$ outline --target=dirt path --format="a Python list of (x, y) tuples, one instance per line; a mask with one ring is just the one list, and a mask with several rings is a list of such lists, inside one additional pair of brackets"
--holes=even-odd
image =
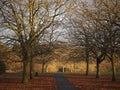
[(56, 78), (57, 82), (57, 90), (81, 90), (75, 87), (69, 82), (61, 75), (59, 74), (55, 74), (54, 77)]

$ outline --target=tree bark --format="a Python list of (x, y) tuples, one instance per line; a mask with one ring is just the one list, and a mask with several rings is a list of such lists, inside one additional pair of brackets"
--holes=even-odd
[(48, 72), (48, 65), (45, 65), (45, 72)]
[(42, 66), (42, 73), (44, 73), (44, 69), (45, 63), (43, 61)]
[(112, 66), (112, 81), (116, 81), (116, 71), (114, 63), (115, 62), (111, 62)]
[(113, 30), (112, 32), (113, 26), (112, 24), (110, 27), (109, 34), (109, 38), (110, 42), (109, 40), (110, 44), (110, 54), (109, 58), (111, 62), (112, 68), (112, 81), (116, 81), (116, 72), (114, 60), (115, 48), (115, 36)]
[(85, 34), (85, 44), (86, 42), (85, 47), (86, 60), (86, 76), (88, 76), (89, 72), (89, 45), (88, 36), (89, 35)]
[(86, 76), (88, 76), (89, 72), (89, 54), (87, 50), (86, 52)]
[(74, 61), (74, 72), (76, 72), (76, 63)]
[(34, 74), (33, 65), (33, 61), (31, 57), (30, 66), (30, 79), (33, 79)]
[(27, 61), (23, 61), (23, 72), (22, 83), (26, 84), (29, 83), (30, 77), (29, 73), (30, 75), (30, 64), (29, 60), (25, 60)]
[(31, 59), (30, 53), (28, 47), (26, 50), (24, 47), (23, 52), (23, 72), (22, 83), (25, 84), (29, 83), (30, 77), (30, 57)]
[(65, 72), (65, 68), (63, 66), (62, 68), (62, 72), (64, 73)]
[(112, 66), (112, 81), (116, 81), (116, 71), (115, 66), (113, 61), (111, 62)]
[(86, 60), (86, 76), (88, 76), (89, 72), (89, 62), (90, 61)]
[(97, 62), (96, 67), (97, 71), (96, 72), (96, 78), (99, 78), (100, 76), (100, 71), (99, 66), (100, 64), (97, 60), (96, 64)]
[(116, 81), (116, 70), (114, 60), (113, 56), (114, 58), (114, 55), (112, 54), (110, 59), (111, 59), (112, 72), (112, 81)]

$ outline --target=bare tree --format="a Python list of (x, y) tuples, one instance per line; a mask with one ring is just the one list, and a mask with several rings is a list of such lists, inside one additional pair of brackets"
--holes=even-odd
[(76, 3), (75, 7), (69, 17), (69, 22), (68, 20), (69, 24), (68, 22), (69, 27), (67, 28), (69, 28), (68, 33), (69, 31), (70, 41), (71, 43), (72, 41), (72, 44), (79, 46), (81, 48), (83, 48), (81, 49), (85, 51), (84, 55), (85, 53), (86, 67), (86, 75), (88, 75), (89, 71), (89, 55), (90, 57), (89, 52), (90, 52), (89, 48), (90, 36), (91, 35), (90, 32), (89, 27), (90, 29), (89, 19), (87, 17), (87, 13), (84, 11), (87, 10), (88, 7), (86, 2), (84, 1), (76, 1)]
[[(119, 36), (118, 38), (119, 30), (119, 24), (120, 14), (119, 5), (120, 1), (118, 0), (109, 0), (111, 1), (105, 0), (97, 0), (99, 1), (94, 0), (92, 6), (89, 5), (85, 2), (80, 2), (79, 6), (78, 6), (74, 12), (75, 15), (72, 18), (73, 24), (74, 39), (73, 39), (75, 43), (80, 44), (84, 46), (84, 48), (86, 44), (88, 47), (88, 51), (91, 52), (96, 60), (97, 71), (96, 76), (97, 77), (99, 77), (99, 65), (104, 59), (105, 61), (105, 57), (107, 57), (110, 59), (112, 67), (113, 75), (112, 79), (114, 82), (115, 78), (115, 67), (114, 63), (115, 59), (116, 51), (119, 47)], [(87, 40), (87, 42), (88, 43), (84, 44), (82, 43), (86, 41)], [(84, 32), (82, 31), (86, 31), (86, 35)], [(85, 37), (87, 37), (87, 39), (86, 39)]]
[(54, 21), (59, 17), (56, 16), (59, 16), (66, 12), (66, 8), (65, 8), (67, 1), (65, 0), (56, 0), (52, 1), (44, 0), (45, 1), (41, 0), (8, 0), (6, 5), (0, 10), (0, 25), (3, 29), (4, 26), (4, 32), (2, 35), (2, 37), (8, 41), (13, 42), (18, 42), (20, 46), (22, 54), (23, 68), (23, 77), (22, 82), (24, 83), (28, 83), (30, 78), (29, 76), (30, 68), (29, 69), (31, 58), (31, 49), (33, 42), (42, 37), (47, 29), (52, 25), (54, 25)]
[(115, 63), (115, 59), (116, 51), (119, 47), (119, 41), (118, 37), (119, 39), (118, 34), (120, 33), (119, 30), (120, 26), (119, 28), (120, 16), (120, 9), (119, 11), (120, 5), (119, 7), (120, 1), (118, 0), (108, 0), (110, 1), (106, 0), (100, 0), (96, 1), (98, 2), (94, 1), (95, 3), (95, 8), (96, 6), (97, 10), (100, 10), (97, 12), (101, 12), (100, 13), (98, 21), (101, 21), (105, 23), (105, 26), (104, 27), (106, 28), (108, 35), (108, 40), (109, 41), (105, 42), (109, 44), (107, 54), (108, 57), (111, 62), (112, 68), (112, 81), (115, 81), (116, 80), (116, 76), (115, 72), (116, 74)]

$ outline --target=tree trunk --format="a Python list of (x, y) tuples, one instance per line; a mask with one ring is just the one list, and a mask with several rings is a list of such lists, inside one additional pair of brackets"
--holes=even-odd
[(31, 57), (30, 66), (30, 79), (33, 79), (34, 74), (33, 65), (33, 61)]
[(62, 68), (62, 72), (65, 72), (65, 68), (63, 66)]
[(87, 59), (86, 64), (86, 76), (88, 76), (89, 72), (89, 61)]
[(113, 61), (111, 62), (112, 66), (112, 81), (116, 81), (116, 71), (115, 66)]
[(109, 58), (111, 62), (112, 68), (112, 81), (116, 81), (116, 72), (114, 60), (115, 48), (115, 39), (116, 41), (114, 33), (112, 32), (113, 26), (111, 24), (109, 32), (110, 44), (110, 57)]
[(116, 81), (116, 70), (114, 60), (113, 56), (114, 58), (114, 55), (112, 54), (110, 59), (111, 59), (112, 72), (112, 81)]
[(30, 53), (28, 48), (28, 50), (24, 49), (23, 50), (23, 72), (22, 83), (25, 84), (29, 83), (30, 77)]
[(26, 84), (29, 83), (30, 77), (29, 73), (30, 75), (30, 64), (29, 60), (25, 60), (24, 62), (23, 60), (23, 72), (22, 83)]
[(42, 73), (44, 73), (44, 69), (45, 63), (42, 63)]
[(88, 76), (89, 72), (89, 56), (87, 51), (86, 53), (86, 76)]
[(45, 68), (45, 72), (48, 72), (48, 65), (46, 63)]
[(96, 69), (97, 69), (96, 74), (96, 78), (99, 78), (100, 76), (100, 75), (99, 64), (100, 64), (97, 60)]
[(85, 44), (86, 42), (85, 47), (86, 60), (86, 76), (88, 76), (89, 72), (89, 45), (88, 36), (89, 35), (85, 34)]
[(74, 61), (74, 72), (76, 72), (76, 65)]

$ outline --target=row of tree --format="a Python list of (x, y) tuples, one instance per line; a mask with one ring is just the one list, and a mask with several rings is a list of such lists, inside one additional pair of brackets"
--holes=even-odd
[(87, 65), (86, 74), (87, 75), (88, 75), (89, 67), (89, 63), (90, 57), (94, 58), (96, 61), (96, 67), (97, 69), (96, 76), (98, 79), (100, 74), (99, 67), (100, 63), (105, 59), (110, 60), (112, 68), (112, 81), (114, 81), (116, 80), (116, 76), (115, 61), (119, 56), (120, 58), (120, 1), (118, 0), (93, 0), (93, 2), (91, 3), (81, 1), (77, 1), (75, 5), (75, 8), (69, 16), (68, 30), (70, 37), (70, 41), (71, 41), (73, 45), (77, 45), (80, 48), (84, 49), (85, 52), (84, 53)]
[[(73, 0), (1, 0), (0, 3), (0, 37), (6, 44), (10, 44), (10, 47), (12, 47), (12, 50), (17, 53), (17, 55), (21, 58), (21, 62), (23, 62), (23, 75), (22, 82), (24, 83), (28, 83), (29, 81), (33, 76), (33, 63), (34, 58), (39, 59), (43, 59), (39, 62), (42, 63), (43, 67), (42, 71), (44, 72), (44, 65), (49, 61), (58, 56), (58, 55), (55, 54), (54, 50), (59, 47), (59, 42), (55, 43), (58, 38), (59, 34), (56, 32), (62, 30), (57, 30), (57, 28), (60, 29), (64, 28), (68, 31), (67, 33), (69, 36), (68, 40), (70, 45), (77, 45), (78, 49), (75, 48), (74, 52), (71, 51), (71, 54), (66, 58), (70, 60), (74, 59), (78, 61), (84, 58), (85, 58), (87, 65), (86, 71), (86, 75), (88, 75), (89, 67), (89, 61), (91, 57), (95, 59), (96, 60), (97, 72), (96, 77), (99, 77), (99, 66), (102, 61), (106, 59), (110, 60), (111, 62), (113, 74), (111, 75), (113, 76), (112, 80), (115, 81), (115, 61), (118, 56), (119, 58), (120, 52), (120, 9), (119, 11), (120, 5), (119, 6), (120, 2), (119, 0), (94, 0), (89, 3), (87, 1)], [(80, 51), (83, 55), (79, 55)], [(67, 35), (64, 36), (67, 37)], [(40, 56), (42, 57), (37, 57)]]

